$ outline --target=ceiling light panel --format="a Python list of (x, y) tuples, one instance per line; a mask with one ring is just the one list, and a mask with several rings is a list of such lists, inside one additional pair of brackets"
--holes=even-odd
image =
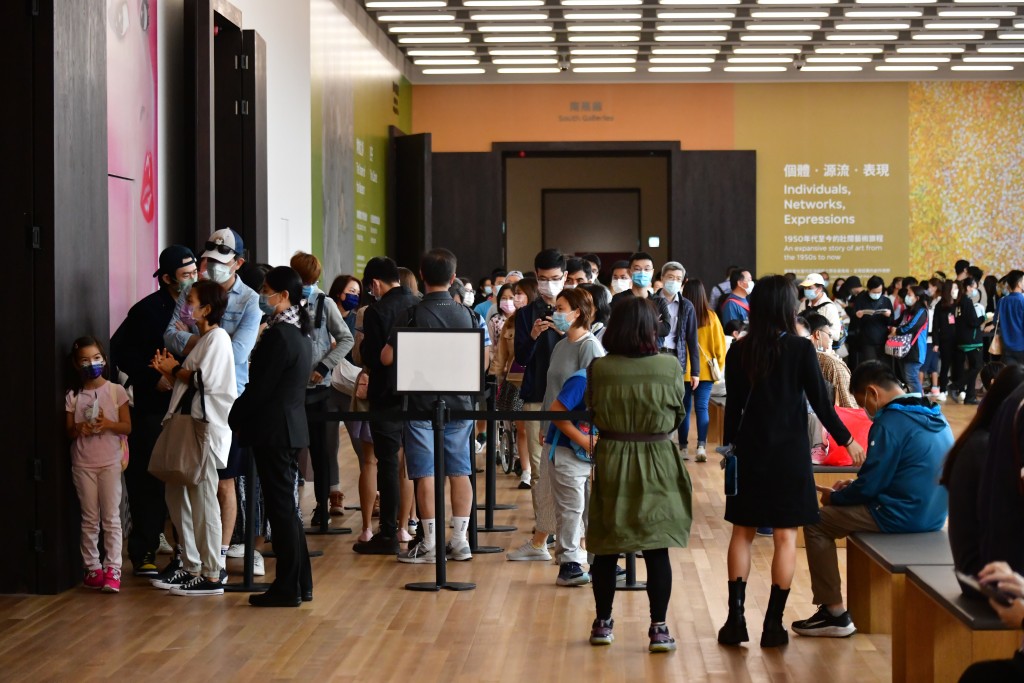
[(957, 71), (1010, 71), (1014, 70), (1014, 66), (1010, 65), (953, 65), (950, 70)]
[(635, 21), (643, 18), (642, 12), (587, 12), (573, 11), (563, 13), (563, 18), (568, 21), (589, 21), (593, 20), (600, 21)]
[(918, 18), (923, 16), (923, 11), (916, 9), (883, 9), (873, 10), (851, 9), (845, 11), (844, 16), (848, 18), (863, 18), (884, 19), (907, 18)]
[(376, 10), (389, 9), (430, 9), (443, 8), (447, 6), (447, 2), (443, 0), (411, 1), (403, 0), (380, 0), (378, 1), (371, 1), (366, 3), (367, 8)]
[(750, 16), (755, 19), (823, 19), (829, 17), (830, 13), (828, 10), (759, 10), (755, 9), (750, 11)]
[(639, 49), (634, 47), (628, 48), (602, 48), (598, 49), (582, 48), (574, 48), (569, 51), (573, 56), (597, 56), (636, 55)]
[(554, 57), (515, 58), (492, 58), (492, 63), (498, 65), (541, 65), (558, 64), (558, 59)]
[(548, 14), (545, 12), (525, 12), (507, 13), (489, 12), (487, 13), (474, 13), (470, 15), (471, 20), (476, 22), (499, 21), (516, 21), (520, 22), (537, 21), (543, 21), (548, 19)]
[(456, 20), (456, 15), (451, 13), (381, 13), (377, 15), (378, 21), (389, 22), (393, 21), (406, 22), (448, 22)]
[(654, 73), (706, 73), (711, 71), (711, 67), (689, 66), (650, 66), (647, 71)]
[(571, 24), (566, 27), (569, 32), (588, 32), (601, 33), (624, 32), (637, 32), (643, 29), (641, 24), (635, 24), (623, 23), (621, 24)]
[(821, 24), (817, 22), (791, 23), (750, 22), (745, 23), (746, 30), (755, 31), (777, 31), (784, 32), (813, 31), (820, 30)]
[(734, 19), (736, 14), (735, 11), (727, 11), (672, 10), (668, 11), (658, 11), (657, 14), (658, 19), (665, 20), (695, 20), (699, 21), (725, 19)]
[(808, 65), (801, 68), (801, 73), (808, 72), (857, 72), (862, 71), (863, 67), (861, 66), (845, 65), (817, 66)]

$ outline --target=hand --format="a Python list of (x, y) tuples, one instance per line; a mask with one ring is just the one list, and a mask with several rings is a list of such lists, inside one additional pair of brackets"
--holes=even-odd
[(887, 309), (884, 309), (879, 312), (885, 317), (891, 317), (892, 313), (893, 312)]
[(852, 479), (848, 479), (839, 481), (833, 484), (832, 491), (839, 491), (851, 485), (855, 481)]
[(191, 332), (191, 328), (179, 320), (175, 322), (175, 327), (178, 331), (183, 332)]
[(172, 371), (177, 364), (177, 362), (173, 355), (165, 349), (156, 352), (150, 367), (156, 370), (173, 382), (174, 378), (170, 376)]
[(166, 376), (161, 375), (156, 385), (156, 390), (159, 392), (170, 392), (173, 388), (173, 384), (168, 380)]
[(93, 428), (91, 424), (87, 422), (75, 423), (74, 432), (74, 437), (77, 438), (89, 436), (93, 435)]
[(310, 377), (310, 383), (315, 384), (319, 384), (323, 381), (324, 377), (321, 373), (317, 371), (313, 371)]
[(700, 380), (699, 376), (693, 376), (695, 377), (691, 377), (690, 382), (692, 390), (696, 390), (700, 384)]
[(831, 504), (831, 499), (832, 491), (824, 490), (826, 491), (821, 491), (820, 500), (822, 507), (827, 506)]
[(939, 351), (939, 347), (940, 346), (936, 345), (934, 346), (933, 347), (933, 352), (938, 353)]
[(93, 428), (94, 434), (101, 434), (106, 431), (111, 431), (117, 424), (117, 423), (106, 418), (101, 407), (97, 416), (97, 420)]
[(863, 318), (866, 313), (869, 311), (865, 310), (858, 310), (856, 313), (856, 317), (859, 318)]
[(863, 447), (855, 440), (845, 447), (852, 458), (854, 465), (858, 466), (862, 465), (866, 458), (866, 453)]
[(540, 433), (539, 434), (539, 439), (538, 439), (541, 446), (545, 445), (545, 437), (546, 435), (542, 432)]
[(554, 329), (554, 325), (546, 319), (542, 318), (538, 318), (534, 323), (531, 332), (531, 337), (535, 340), (548, 329)]
[(1024, 577), (1014, 572), (1006, 562), (994, 562), (987, 565), (979, 572), (978, 578), (982, 583), (994, 584), (1002, 591), (1020, 598), (1024, 597)]

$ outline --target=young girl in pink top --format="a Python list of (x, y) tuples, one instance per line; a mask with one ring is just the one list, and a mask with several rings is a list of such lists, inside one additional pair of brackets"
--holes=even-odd
[[(122, 462), (128, 456), (122, 438), (131, 432), (128, 397), (124, 388), (107, 380), (107, 360), (99, 341), (87, 336), (74, 341), (69, 358), (72, 373), (66, 398), (66, 429), (71, 440), (72, 477), (79, 497), (82, 517), (81, 550), (86, 573), (84, 583), (86, 587), (112, 593), (119, 593), (121, 576), (122, 530), (120, 515)], [(98, 540), (101, 523), (104, 533), (105, 567), (100, 562)]]

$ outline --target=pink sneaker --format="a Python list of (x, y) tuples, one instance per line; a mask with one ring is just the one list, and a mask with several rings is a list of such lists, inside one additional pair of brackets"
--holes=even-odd
[(820, 464), (826, 461), (828, 457), (828, 451), (824, 445), (817, 445), (811, 448), (811, 459), (813, 464)]
[(101, 569), (87, 570), (83, 583), (84, 587), (96, 590), (104, 588), (105, 582), (105, 577)]
[(119, 569), (107, 566), (104, 577), (104, 583), (102, 586), (101, 590), (106, 593), (118, 593), (121, 585), (121, 572)]

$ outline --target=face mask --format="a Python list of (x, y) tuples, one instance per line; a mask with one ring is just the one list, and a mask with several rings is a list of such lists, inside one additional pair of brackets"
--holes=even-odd
[(343, 299), (341, 301), (341, 305), (344, 310), (349, 311), (353, 310), (359, 306), (360, 297), (358, 294), (349, 293), (344, 295)]
[(744, 286), (748, 295), (748, 296), (753, 292), (755, 282), (751, 281), (745, 285)]
[(475, 300), (475, 296), (474, 292), (470, 291), (466, 291), (463, 295), (463, 303), (468, 306), (472, 306)]
[(307, 285), (302, 288), (302, 297), (308, 301), (311, 297), (313, 293), (313, 289), (314, 289), (313, 285)]
[(970, 295), (971, 300), (976, 302), (980, 300), (980, 291), (976, 289), (971, 291), (969, 297)]
[(228, 282), (233, 275), (230, 265), (217, 262), (214, 262), (209, 265), (207, 270), (209, 278), (216, 283), (222, 285)]
[(552, 315), (552, 321), (559, 332), (566, 333), (570, 328), (573, 322), (568, 318), (569, 314), (559, 311), (555, 311)]
[(514, 306), (516, 310), (525, 306), (527, 302), (527, 297), (524, 295), (516, 295), (514, 298)]
[(959, 294), (959, 291), (957, 287), (953, 287), (951, 290), (951, 297), (954, 299), (958, 298)]
[(190, 277), (177, 281), (177, 286), (179, 294), (187, 296), (193, 284), (197, 281), (197, 277)]
[(510, 315), (514, 312), (516, 308), (516, 302), (510, 299), (503, 299), (500, 303), (499, 307), (506, 315)]
[(541, 295), (552, 298), (556, 297), (563, 289), (563, 281), (543, 281), (538, 283), (538, 289)]
[(869, 296), (871, 300), (878, 300), (881, 298), (882, 294), (881, 292), (877, 293), (870, 293), (869, 291)]
[(187, 326), (191, 327), (196, 324), (193, 308), (189, 303), (185, 303), (180, 310), (180, 321)]
[(667, 294), (671, 297), (675, 297), (681, 288), (681, 283), (674, 280), (670, 280), (665, 282), (663, 288)]
[(805, 298), (809, 300), (813, 300), (817, 298), (817, 294), (816, 290), (812, 289), (805, 289), (804, 294)]
[(485, 294), (489, 296), (493, 293), (493, 288), (490, 286), (485, 286), (484, 289)]
[(641, 271), (634, 271), (631, 276), (633, 284), (639, 287), (645, 288), (650, 286), (653, 278), (653, 272)]
[(631, 285), (631, 280), (627, 279), (613, 279), (611, 283), (611, 288), (613, 292), (617, 294), (630, 289)]
[(865, 402), (864, 411), (866, 415), (871, 422), (875, 421), (878, 415), (877, 404), (876, 400), (876, 409), (873, 413), (868, 410), (867, 403), (867, 395), (865, 395)]
[(909, 307), (912, 307), (916, 301), (914, 297), (910, 295), (905, 295), (904, 300), (905, 304)]
[(100, 377), (105, 367), (105, 361), (101, 361), (99, 362), (86, 364), (79, 367), (79, 372), (84, 380), (92, 380)]
[(259, 306), (262, 312), (267, 315), (274, 315), (276, 312), (276, 306), (270, 303), (270, 299), (278, 294), (267, 295), (261, 293), (259, 296)]

